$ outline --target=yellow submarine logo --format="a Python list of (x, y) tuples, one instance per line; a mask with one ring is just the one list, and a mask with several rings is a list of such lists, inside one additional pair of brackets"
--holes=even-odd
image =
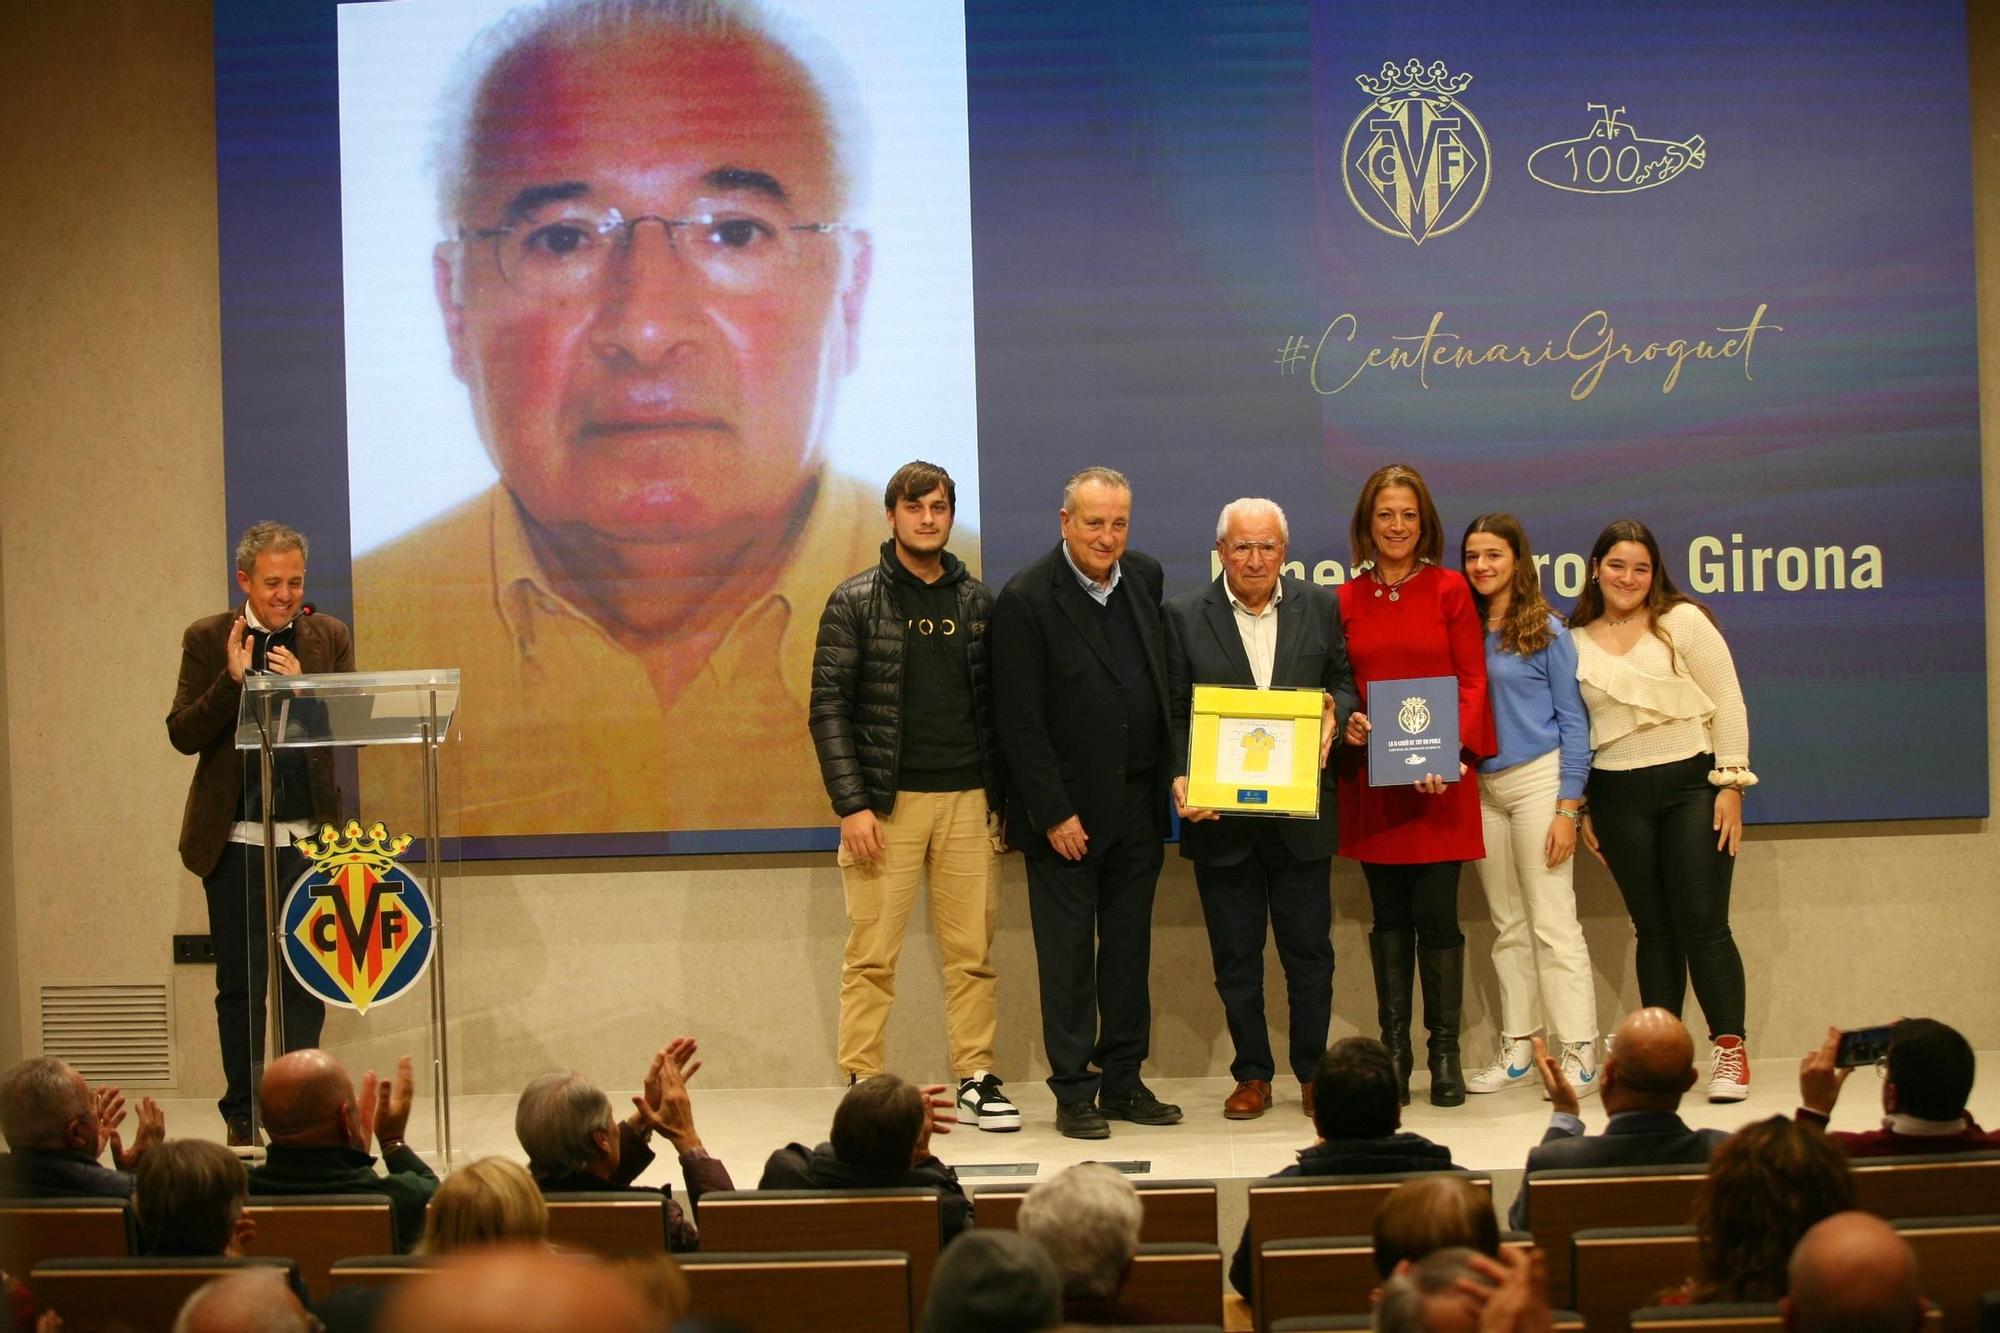
[(419, 883), (395, 860), (413, 841), (408, 834), (391, 839), (378, 821), (364, 831), (358, 821), (348, 820), (343, 831), (324, 824), (317, 838), (299, 840), (298, 849), (311, 862), (290, 889), (281, 913), (286, 962), (301, 985), (324, 1001), (364, 1013), (407, 992), (423, 974), (432, 955), (436, 932), (432, 907)]
[(1473, 80), (1470, 74), (1451, 75), (1441, 60), (1426, 67), (1414, 57), (1401, 67), (1385, 62), (1379, 76), (1359, 75), (1355, 81), (1372, 99), (1351, 124), (1341, 151), (1343, 180), (1351, 203), (1371, 225), (1389, 235), (1404, 237), (1419, 245), (1457, 229), (1481, 206), (1490, 180), (1491, 151), (1483, 127), (1458, 99)]
[(1627, 194), (1661, 186), (1705, 165), (1706, 144), (1699, 133), (1681, 141), (1639, 137), (1630, 125), (1618, 119), (1627, 109), (1589, 102), (1587, 109), (1601, 114), (1586, 136), (1553, 142), (1536, 149), (1528, 158), (1528, 172), (1537, 181), (1558, 190), (1591, 194)]

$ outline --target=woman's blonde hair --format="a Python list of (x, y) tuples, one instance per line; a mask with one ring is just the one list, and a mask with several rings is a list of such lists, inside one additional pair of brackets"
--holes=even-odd
[(427, 1208), (425, 1230), (418, 1253), (440, 1255), (497, 1243), (547, 1241), (549, 1212), (538, 1185), (523, 1167), (502, 1157), (484, 1157), (457, 1169), (439, 1187)]

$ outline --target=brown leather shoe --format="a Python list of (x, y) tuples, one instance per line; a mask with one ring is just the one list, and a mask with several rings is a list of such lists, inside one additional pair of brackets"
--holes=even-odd
[(1308, 1119), (1314, 1118), (1315, 1098), (1314, 1083), (1310, 1081), (1302, 1081), (1301, 1085), (1302, 1093), (1302, 1108), (1305, 1115)]
[(1272, 1099), (1272, 1088), (1270, 1082), (1265, 1080), (1247, 1080), (1239, 1082), (1234, 1090), (1225, 1101), (1223, 1109), (1225, 1118), (1236, 1120), (1245, 1120), (1259, 1117), (1270, 1107)]

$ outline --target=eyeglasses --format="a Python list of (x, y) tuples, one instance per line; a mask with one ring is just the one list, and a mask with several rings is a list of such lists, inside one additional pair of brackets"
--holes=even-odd
[(1227, 549), (1232, 558), (1247, 558), (1254, 553), (1270, 558), (1275, 557), (1281, 547), (1280, 543), (1273, 541), (1251, 541), (1245, 540), (1231, 543)]
[(475, 229), (469, 235), (493, 243), (497, 266), (508, 285), (535, 299), (566, 300), (596, 292), (603, 282), (615, 252), (629, 249), (640, 223), (659, 223), (674, 253), (704, 281), (733, 294), (758, 294), (780, 288), (802, 267), (809, 254), (809, 237), (830, 235), (848, 230), (847, 224), (830, 222), (790, 223), (734, 205), (681, 218), (642, 215), (628, 219), (618, 210), (567, 210), (558, 217), (511, 226)]

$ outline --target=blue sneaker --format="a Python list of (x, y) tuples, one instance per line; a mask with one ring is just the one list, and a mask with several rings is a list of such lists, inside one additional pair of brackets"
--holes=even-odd
[(1558, 1067), (1579, 1100), (1599, 1091), (1599, 1066), (1596, 1053), (1595, 1039), (1577, 1042), (1564, 1043)]
[(1528, 1038), (1515, 1038), (1504, 1043), (1500, 1051), (1491, 1064), (1467, 1080), (1466, 1088), (1469, 1093), (1492, 1093), (1523, 1085), (1539, 1086), (1539, 1078), (1535, 1069), (1532, 1045)]

